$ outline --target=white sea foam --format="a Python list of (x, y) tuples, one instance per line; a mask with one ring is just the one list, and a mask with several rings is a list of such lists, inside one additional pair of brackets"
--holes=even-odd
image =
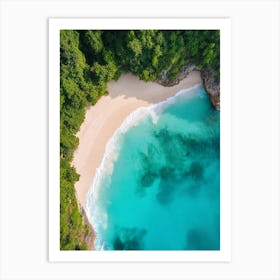
[(110, 176), (113, 172), (114, 168), (114, 164), (118, 157), (123, 135), (131, 128), (137, 124), (146, 117), (150, 117), (153, 123), (157, 123), (159, 116), (165, 108), (176, 101), (178, 97), (183, 96), (183, 97), (192, 96), (191, 93), (194, 93), (201, 86), (201, 82), (192, 87), (180, 90), (176, 95), (170, 97), (160, 102), (147, 107), (140, 107), (128, 115), (107, 143), (104, 155), (100, 164), (97, 168), (95, 174), (92, 185), (87, 195), (86, 210), (88, 218), (96, 232), (95, 249), (98, 250), (103, 250), (104, 244), (99, 237), (99, 232), (104, 231), (107, 227), (107, 213), (105, 213), (104, 206), (98, 204), (98, 198), (100, 186), (107, 180), (105, 185), (109, 185), (110, 181)]
[(175, 102), (178, 98), (179, 97), (183, 96), (184, 97), (189, 97), (193, 96), (190, 94), (196, 92), (197, 89), (202, 86), (201, 83), (199, 83), (195, 85), (194, 86), (187, 89), (183, 89), (178, 92), (173, 96), (171, 96), (164, 100), (158, 103), (154, 104), (149, 107), (152, 110), (158, 115), (167, 107)]

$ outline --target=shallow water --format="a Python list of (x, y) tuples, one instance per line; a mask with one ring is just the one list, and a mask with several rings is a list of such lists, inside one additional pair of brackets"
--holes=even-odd
[(220, 113), (212, 109), (209, 99), (202, 86), (198, 85), (189, 90), (180, 91), (178, 95), (152, 107), (140, 109), (129, 116), (107, 145), (105, 156), (95, 178), (93, 186), (87, 198), (87, 210), (89, 218), (97, 233), (95, 244), (96, 250), (220, 250)]

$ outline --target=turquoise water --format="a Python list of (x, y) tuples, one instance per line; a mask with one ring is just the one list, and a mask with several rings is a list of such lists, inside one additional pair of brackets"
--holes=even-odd
[(176, 96), (149, 108), (139, 109), (129, 116), (107, 145), (105, 156), (95, 178), (92, 190), (88, 195), (87, 206), (88, 215), (97, 233), (95, 244), (96, 250), (220, 250), (220, 113), (212, 109), (209, 99), (201, 85), (197, 85), (189, 90), (180, 91)]

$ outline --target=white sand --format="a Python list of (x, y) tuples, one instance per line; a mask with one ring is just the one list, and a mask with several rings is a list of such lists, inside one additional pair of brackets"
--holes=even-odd
[(86, 196), (90, 188), (97, 168), (101, 162), (107, 142), (112, 136), (115, 131), (129, 114), (133, 111), (142, 106), (147, 106), (164, 100), (170, 96), (175, 95), (179, 90), (188, 88), (198, 83), (202, 82), (199, 71), (193, 71), (183, 80), (177, 85), (170, 87), (164, 87), (154, 82), (145, 82), (130, 74), (125, 74), (120, 77), (118, 81), (109, 81), (108, 88), (109, 95), (101, 97), (95, 105), (88, 108), (85, 119), (77, 135), (79, 138), (79, 145), (74, 154), (72, 164), (80, 175), (80, 179), (75, 185), (78, 202), (85, 208), (86, 200)]

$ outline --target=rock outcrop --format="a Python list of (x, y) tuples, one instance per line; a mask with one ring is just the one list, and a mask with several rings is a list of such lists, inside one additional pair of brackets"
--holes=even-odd
[(197, 70), (200, 70), (194, 64), (187, 62), (182, 68), (179, 72), (179, 74), (173, 79), (169, 80), (168, 77), (168, 73), (171, 69), (173, 67), (170, 67), (162, 72), (157, 79), (156, 82), (162, 85), (167, 87), (176, 85), (177, 84), (182, 80), (187, 77), (190, 72)]
[(208, 94), (210, 98), (211, 102), (215, 109), (219, 111), (220, 109), (220, 85), (216, 80), (214, 71), (210, 69), (202, 69), (201, 72), (201, 76), (205, 90)]
[(162, 85), (167, 87), (172, 86), (177, 84), (182, 80), (187, 77), (190, 72), (195, 71), (199, 71), (201, 72), (201, 76), (205, 90), (209, 96), (212, 104), (215, 109), (219, 111), (220, 109), (220, 86), (218, 82), (216, 80), (214, 71), (210, 69), (200, 69), (195, 65), (189, 62), (186, 62), (186, 63), (179, 72), (177, 76), (173, 79), (169, 80), (168, 78), (168, 74), (172, 67), (170, 67), (162, 72), (157, 79), (156, 82)]

